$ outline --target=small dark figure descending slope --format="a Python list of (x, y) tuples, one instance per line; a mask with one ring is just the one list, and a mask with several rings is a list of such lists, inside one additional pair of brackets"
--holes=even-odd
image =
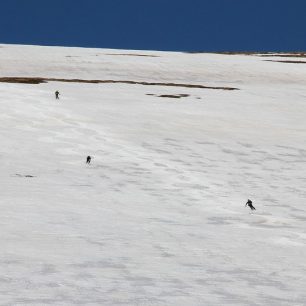
[(90, 164), (91, 160), (91, 156), (87, 156), (86, 163), (86, 164)]
[(58, 99), (59, 99), (59, 95), (60, 95), (59, 91), (56, 91), (55, 94), (55, 98)]
[(256, 210), (252, 203), (252, 202), (249, 198), (248, 201), (247, 201), (245, 206), (249, 206), (251, 210)]

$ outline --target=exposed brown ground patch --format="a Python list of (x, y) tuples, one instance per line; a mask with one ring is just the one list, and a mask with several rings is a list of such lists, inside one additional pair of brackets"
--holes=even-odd
[(159, 57), (161, 56), (153, 55), (137, 54), (106, 54), (104, 55), (117, 56), (127, 56), (142, 57)]
[(209, 54), (213, 54), (232, 55), (250, 55), (264, 57), (279, 57), (298, 58), (296, 57), (302, 58), (306, 58), (306, 52), (302, 51), (296, 52), (278, 52), (280, 53), (272, 52), (266, 52), (240, 51), (233, 51), (215, 52), (195, 51), (186, 52), (186, 53), (193, 54), (205, 54), (203, 53)]
[(46, 83), (45, 79), (41, 78), (35, 78), (29, 77), (31, 78), (25, 77), (1, 77), (0, 80), (0, 82), (7, 83), (14, 83), (31, 84), (35, 84)]
[(299, 61), (283, 60), (266, 60), (264, 61), (274, 62), (285, 63), (302, 64), (306, 64), (306, 61)]
[(306, 57), (306, 53), (304, 52), (278, 52), (280, 53), (274, 52), (222, 52), (219, 54), (236, 55), (253, 55), (263, 57)]
[(146, 94), (148, 95), (157, 97), (168, 98), (174, 98), (179, 99), (181, 98), (191, 96), (188, 94), (164, 94), (160, 95), (150, 94)]
[(72, 79), (51, 78), (29, 77), (0, 77), (0, 82), (11, 83), (33, 84), (37, 84), (51, 82), (57, 82), (80, 83), (89, 83), (93, 84), (108, 83), (132, 84), (134, 85), (157, 86), (177, 87), (192, 88), (206, 89), (227, 90), (239, 90), (238, 88), (230, 87), (225, 87), (207, 86), (195, 84), (172, 83), (150, 82), (146, 82), (123, 80), (94, 80)]
[(18, 177), (32, 178), (36, 177), (37, 176), (29, 175), (16, 174), (13, 176)]
[(200, 51), (189, 51), (184, 53), (191, 54), (214, 54), (231, 55), (257, 55), (264, 54), (263, 52), (259, 52), (245, 51), (228, 51), (218, 52)]
[(259, 56), (266, 57), (276, 57), (293, 58), (306, 58), (306, 53), (302, 52), (301, 53), (297, 53), (283, 54), (263, 54)]

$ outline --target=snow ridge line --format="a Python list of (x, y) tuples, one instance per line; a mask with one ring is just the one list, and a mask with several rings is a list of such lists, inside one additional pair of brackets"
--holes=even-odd
[(73, 79), (50, 78), (34, 77), (0, 77), (0, 82), (9, 83), (35, 84), (38, 84), (50, 82), (61, 82), (84, 83), (91, 83), (95, 84), (104, 83), (112, 83), (131, 84), (135, 85), (156, 86), (181, 87), (188, 88), (213, 89), (222, 90), (239, 90), (238, 88), (230, 87), (207, 86), (194, 84), (171, 83), (151, 82), (132, 81), (126, 80), (95, 80)]

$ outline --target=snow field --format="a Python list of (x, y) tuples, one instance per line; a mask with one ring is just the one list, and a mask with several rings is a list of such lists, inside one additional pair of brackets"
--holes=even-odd
[[(0, 305), (274, 305), (306, 305), (305, 282), (306, 255), (305, 166), (306, 157), (305, 134), (305, 65), (267, 62), (262, 57), (238, 55), (196, 54), (1, 45), (0, 52), (1, 76), (77, 78), (84, 79), (151, 81), (238, 87), (238, 91), (228, 91), (174, 87), (115, 84), (90, 84), (51, 82), (37, 85), (0, 83), (1, 172), (0, 225)], [(157, 97), (164, 94), (186, 94), (190, 96), (178, 99)], [(253, 212), (243, 206), (249, 197), (257, 210)], [(86, 155), (94, 156), (91, 165), (85, 165)], [(54, 99), (55, 89), (61, 93), (59, 102)]]

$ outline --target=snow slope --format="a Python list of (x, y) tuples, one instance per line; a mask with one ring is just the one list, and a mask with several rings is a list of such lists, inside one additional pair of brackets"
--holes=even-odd
[[(306, 107), (306, 65), (269, 62), (264, 57), (249, 55), (193, 54), (139, 51), (0, 45), (0, 77), (34, 77), (76, 79), (123, 80), (230, 87), (240, 88), (234, 91), (182, 87), (148, 86), (116, 83), (98, 84), (51, 82), (36, 85), (0, 83), (0, 158), (1, 162), (0, 183), (1, 188), (0, 207), (0, 305), (275, 305), (306, 306), (305, 282), (306, 278), (306, 166)], [(243, 206), (249, 197), (257, 210), (253, 213)], [(187, 94), (180, 99), (160, 97), (164, 95)], [(92, 165), (87, 166), (85, 161), (87, 155), (93, 155)], [(62, 93), (59, 102), (54, 99), (55, 89)]]

